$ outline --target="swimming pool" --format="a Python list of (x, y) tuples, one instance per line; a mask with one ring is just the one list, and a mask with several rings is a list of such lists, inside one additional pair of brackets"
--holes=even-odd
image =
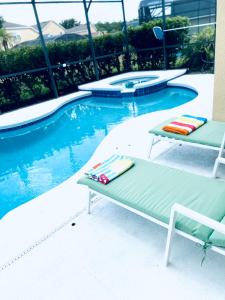
[(71, 176), (81, 168), (89, 159), (99, 144), (113, 127), (130, 118), (143, 114), (155, 111), (169, 109), (185, 103), (193, 99), (198, 95), (193, 91), (188, 89), (177, 87), (169, 87), (152, 94), (138, 97), (126, 98), (118, 98), (88, 97), (66, 105), (50, 117), (38, 122), (18, 129), (0, 132), (0, 218), (14, 208), (32, 199), (56, 186)]

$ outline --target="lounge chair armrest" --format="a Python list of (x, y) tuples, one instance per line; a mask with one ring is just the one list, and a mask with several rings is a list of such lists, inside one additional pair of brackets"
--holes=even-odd
[(191, 219), (198, 222), (199, 223), (224, 234), (225, 234), (225, 225), (217, 221), (199, 213), (193, 210), (176, 203), (172, 206), (171, 212), (171, 216), (176, 214), (178, 213)]
[(177, 215), (180, 214), (199, 223), (219, 232), (225, 235), (225, 225), (217, 221), (199, 213), (193, 210), (183, 206), (177, 203), (176, 203), (172, 206), (171, 210), (170, 219), (168, 230), (167, 241), (166, 245), (165, 258), (165, 264), (168, 265), (171, 249), (171, 242), (173, 235), (175, 231), (175, 227)]

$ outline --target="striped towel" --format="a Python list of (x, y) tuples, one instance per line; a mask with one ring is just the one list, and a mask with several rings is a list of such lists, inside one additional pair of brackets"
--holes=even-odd
[(97, 164), (85, 173), (88, 177), (103, 184), (107, 184), (111, 181), (125, 172), (129, 169), (134, 165), (134, 162), (130, 159), (122, 155), (117, 155), (115, 154), (103, 162)]
[(198, 117), (190, 115), (182, 115), (167, 125), (162, 128), (165, 131), (178, 134), (184, 135), (188, 135), (203, 125), (207, 122), (207, 119), (202, 117)]

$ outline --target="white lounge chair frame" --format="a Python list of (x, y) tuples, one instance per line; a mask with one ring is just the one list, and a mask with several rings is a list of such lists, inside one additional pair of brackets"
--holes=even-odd
[(225, 133), (223, 137), (223, 138), (219, 152), (219, 154), (215, 162), (213, 172), (213, 177), (216, 177), (217, 175), (217, 171), (220, 163), (221, 164), (225, 164), (225, 158), (223, 158), (224, 149), (225, 145)]
[(225, 133), (224, 135), (221, 144), (221, 146), (219, 147), (210, 146), (196, 143), (189, 142), (173, 138), (171, 138), (159, 135), (154, 135), (156, 134), (151, 133), (151, 139), (147, 158), (150, 160), (151, 160), (151, 155), (152, 149), (154, 145), (161, 141), (165, 141), (170, 143), (182, 145), (188, 145), (194, 147), (219, 151), (219, 154), (215, 162), (213, 169), (212, 176), (215, 177), (216, 177), (217, 171), (220, 163), (221, 164), (225, 164), (225, 160), (222, 156), (224, 151), (225, 143)]
[[(169, 262), (171, 252), (172, 240), (175, 233), (184, 237), (192, 241), (201, 245), (205, 245), (205, 242), (193, 236), (175, 228), (176, 220), (178, 214), (181, 214), (197, 222), (225, 235), (225, 225), (219, 222), (205, 216), (192, 210), (181, 205), (176, 203), (172, 206), (169, 224), (165, 223), (142, 212), (136, 209), (130, 207), (116, 200), (95, 191), (89, 188), (88, 210), (88, 214), (92, 213), (91, 212), (91, 207), (94, 202), (96, 197), (99, 198), (99, 197), (103, 199), (111, 202), (132, 212), (165, 228), (168, 229), (167, 239), (165, 253), (165, 266), (167, 266)], [(225, 249), (221, 247), (211, 246), (210, 250), (214, 251), (224, 256), (225, 256)]]

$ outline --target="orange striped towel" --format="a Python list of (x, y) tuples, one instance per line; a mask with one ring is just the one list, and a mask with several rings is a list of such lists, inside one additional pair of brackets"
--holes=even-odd
[(181, 115), (183, 116), (179, 117), (167, 125), (165, 125), (162, 129), (165, 131), (178, 134), (184, 135), (188, 135), (203, 125), (207, 122), (207, 119), (205, 118), (188, 115)]

